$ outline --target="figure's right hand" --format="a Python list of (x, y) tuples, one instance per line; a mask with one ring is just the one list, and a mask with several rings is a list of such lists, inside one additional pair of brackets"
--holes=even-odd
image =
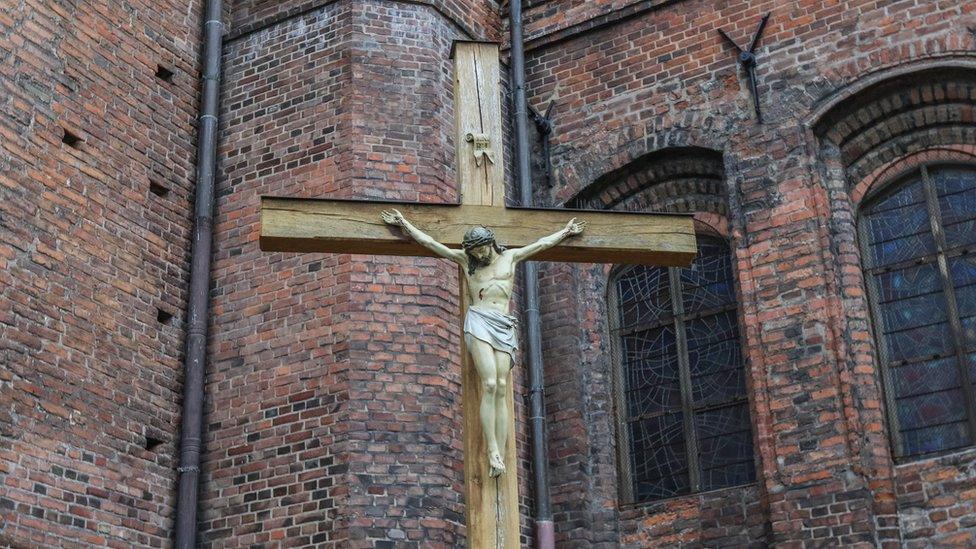
[(569, 236), (577, 235), (582, 233), (586, 225), (586, 221), (577, 221), (577, 218), (572, 218), (567, 224), (565, 228)]
[(392, 211), (383, 210), (381, 213), (381, 217), (384, 222), (391, 225), (398, 226), (403, 226), (405, 220), (401, 212), (395, 209), (390, 210)]

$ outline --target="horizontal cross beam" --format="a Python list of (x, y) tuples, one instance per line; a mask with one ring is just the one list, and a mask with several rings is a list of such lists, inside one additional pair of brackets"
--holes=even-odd
[(533, 257), (541, 261), (635, 264), (667, 266), (688, 266), (697, 253), (692, 216), (682, 214), (658, 214), (486, 206), (347, 200), (262, 197), (260, 246), (263, 251), (349, 253), (408, 256), (431, 256), (435, 255), (407, 237), (397, 228), (384, 224), (380, 217), (381, 210), (398, 209), (415, 225), (449, 247), (460, 248), (463, 235), (472, 226), (484, 225), (492, 229), (499, 244), (508, 247), (521, 247), (562, 228), (574, 216), (588, 223), (585, 232)]

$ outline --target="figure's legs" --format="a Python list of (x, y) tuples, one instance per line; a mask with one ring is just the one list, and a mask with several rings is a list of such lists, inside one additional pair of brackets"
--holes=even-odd
[(507, 444), (510, 421), (509, 412), (507, 404), (508, 385), (511, 377), (511, 356), (504, 352), (495, 350), (494, 354), (496, 369), (497, 388), (495, 396), (495, 431), (499, 449), (498, 464), (499, 474), (505, 470), (504, 459)]
[[(498, 386), (496, 374), (497, 368), (495, 362), (494, 349), (487, 343), (474, 337), (469, 334), (465, 334), (465, 342), (472, 358), (482, 383), (482, 396), (480, 406), (480, 417), (487, 446), (488, 458), (490, 466), (490, 476), (498, 476), (505, 469), (501, 458), (498, 441), (496, 437), (496, 402), (498, 391)], [(497, 465), (501, 465), (501, 471), (498, 470)]]

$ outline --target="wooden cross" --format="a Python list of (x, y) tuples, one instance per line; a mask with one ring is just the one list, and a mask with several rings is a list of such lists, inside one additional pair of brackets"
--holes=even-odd
[[(449, 247), (460, 248), (462, 235), (472, 226), (485, 225), (494, 230), (498, 242), (507, 247), (520, 247), (558, 230), (573, 216), (587, 222), (586, 232), (534, 257), (538, 260), (604, 263), (630, 263), (669, 266), (687, 266), (697, 253), (692, 217), (681, 215), (578, 211), (559, 209), (517, 208), (505, 206), (500, 74), (497, 44), (461, 41), (454, 44), (457, 175), (461, 199), (459, 204), (443, 204), (262, 197), (260, 245), (262, 250), (284, 252), (318, 252), (423, 256), (434, 255), (380, 219), (380, 211), (397, 207), (415, 225)], [(462, 339), (461, 357), (467, 536), (469, 548), (514, 548), (519, 546), (519, 527), (515, 430), (510, 428), (504, 459), (509, 471), (497, 479), (489, 478), (485, 444), (478, 413), (482, 388)], [(461, 313), (467, 308), (463, 273), (459, 273)], [(510, 417), (514, 418), (513, 390), (509, 383), (507, 401)]]

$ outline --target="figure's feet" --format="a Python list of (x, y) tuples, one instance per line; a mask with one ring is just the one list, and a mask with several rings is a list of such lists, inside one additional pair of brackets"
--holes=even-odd
[(489, 454), (490, 478), (497, 478), (505, 472), (505, 465), (499, 452), (490, 452)]

